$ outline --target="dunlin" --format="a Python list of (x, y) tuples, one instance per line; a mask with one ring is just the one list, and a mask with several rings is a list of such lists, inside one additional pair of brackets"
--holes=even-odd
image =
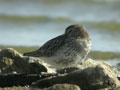
[(91, 42), (89, 35), (85, 28), (81, 25), (70, 25), (70, 26), (66, 28), (65, 33), (48, 41), (42, 46), (37, 50), (32, 52), (26, 53), (24, 53), (24, 56), (29, 56), (38, 57), (42, 59), (47, 63), (53, 65), (53, 67), (59, 68), (64, 67), (72, 67), (77, 65), (83, 62), (85, 59), (90, 50)]

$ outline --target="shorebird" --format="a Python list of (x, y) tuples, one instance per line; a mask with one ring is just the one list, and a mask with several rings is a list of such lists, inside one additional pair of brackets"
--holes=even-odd
[(91, 42), (89, 35), (85, 28), (81, 25), (71, 25), (67, 27), (64, 34), (63, 34), (48, 41), (42, 46), (37, 50), (32, 52), (24, 53), (24, 56), (29, 56), (38, 57), (45, 61), (47, 63), (53, 66), (54, 67), (58, 68), (65, 67), (73, 67), (83, 62), (85, 59), (90, 50)]

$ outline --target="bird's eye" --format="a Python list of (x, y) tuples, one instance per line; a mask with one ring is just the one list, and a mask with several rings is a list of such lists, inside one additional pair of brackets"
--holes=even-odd
[(71, 29), (67, 32), (70, 33), (72, 32), (72, 29)]

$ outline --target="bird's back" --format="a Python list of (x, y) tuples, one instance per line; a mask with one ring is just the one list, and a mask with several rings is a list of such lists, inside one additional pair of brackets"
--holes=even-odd
[(61, 35), (48, 41), (42, 46), (37, 50), (32, 52), (25, 53), (22, 55), (27, 56), (40, 57), (49, 57), (54, 55), (57, 50), (65, 44), (65, 38), (66, 40), (65, 35)]

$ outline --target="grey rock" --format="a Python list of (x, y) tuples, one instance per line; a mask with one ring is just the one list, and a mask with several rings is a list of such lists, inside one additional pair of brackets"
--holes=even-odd
[(76, 70), (80, 70), (80, 68), (78, 67), (69, 67), (69, 68), (57, 69), (57, 73), (62, 74), (69, 73)]
[(80, 90), (80, 89), (77, 85), (67, 84), (58, 84), (54, 85), (50, 87), (41, 89), (39, 88), (34, 88), (27, 86), (22, 87), (24, 86), (18, 86), (8, 87), (0, 88), (0, 90)]
[(113, 71), (116, 76), (118, 76), (119, 72), (117, 68), (113, 67), (112, 65), (107, 62), (103, 61), (96, 61), (91, 59), (87, 59), (87, 60), (82, 63), (82, 64), (75, 67), (71, 67), (62, 69), (58, 69), (57, 72), (61, 74), (68, 73), (78, 70), (82, 70), (90, 67), (96, 67), (96, 66), (101, 64), (107, 66), (105, 67), (109, 67), (111, 70), (112, 71)]
[(37, 58), (27, 57), (22, 56), (22, 54), (21, 54), (15, 50), (11, 48), (6, 48), (8, 49), (2, 49), (0, 52), (0, 74), (13, 73), (21, 73), (34, 74), (38, 74), (42, 72), (53, 72), (55, 71), (46, 66), (44, 62), (41, 60)]
[[(0, 90), (32, 90), (32, 89), (26, 86), (23, 87), (19, 86), (18, 87), (14, 86), (15, 87), (10, 87), (0, 88)], [(39, 89), (34, 89), (37, 90), (41, 90)]]
[(41, 89), (44, 90), (81, 90), (79, 87), (79, 86), (71, 84), (57, 84), (55, 85), (54, 85), (45, 89)]
[[(51, 77), (44, 79), (38, 81), (32, 84), (33, 87), (40, 87), (40, 88), (52, 86), (52, 85), (65, 83), (70, 84), (74, 84), (80, 86), (81, 89), (84, 90), (103, 90), (101, 89), (106, 90), (116, 90), (114, 89), (120, 86), (120, 83), (118, 79), (117, 78), (116, 72), (115, 71), (112, 67), (112, 66), (106, 63), (102, 62), (96, 62), (92, 61), (94, 62), (93, 64), (95, 65), (88, 65), (88, 66), (87, 68), (87, 63), (82, 65), (85, 67), (79, 66), (83, 68), (82, 69), (76, 70), (69, 73), (63, 74), (60, 75), (55, 77)], [(91, 60), (88, 62), (92, 62)]]

